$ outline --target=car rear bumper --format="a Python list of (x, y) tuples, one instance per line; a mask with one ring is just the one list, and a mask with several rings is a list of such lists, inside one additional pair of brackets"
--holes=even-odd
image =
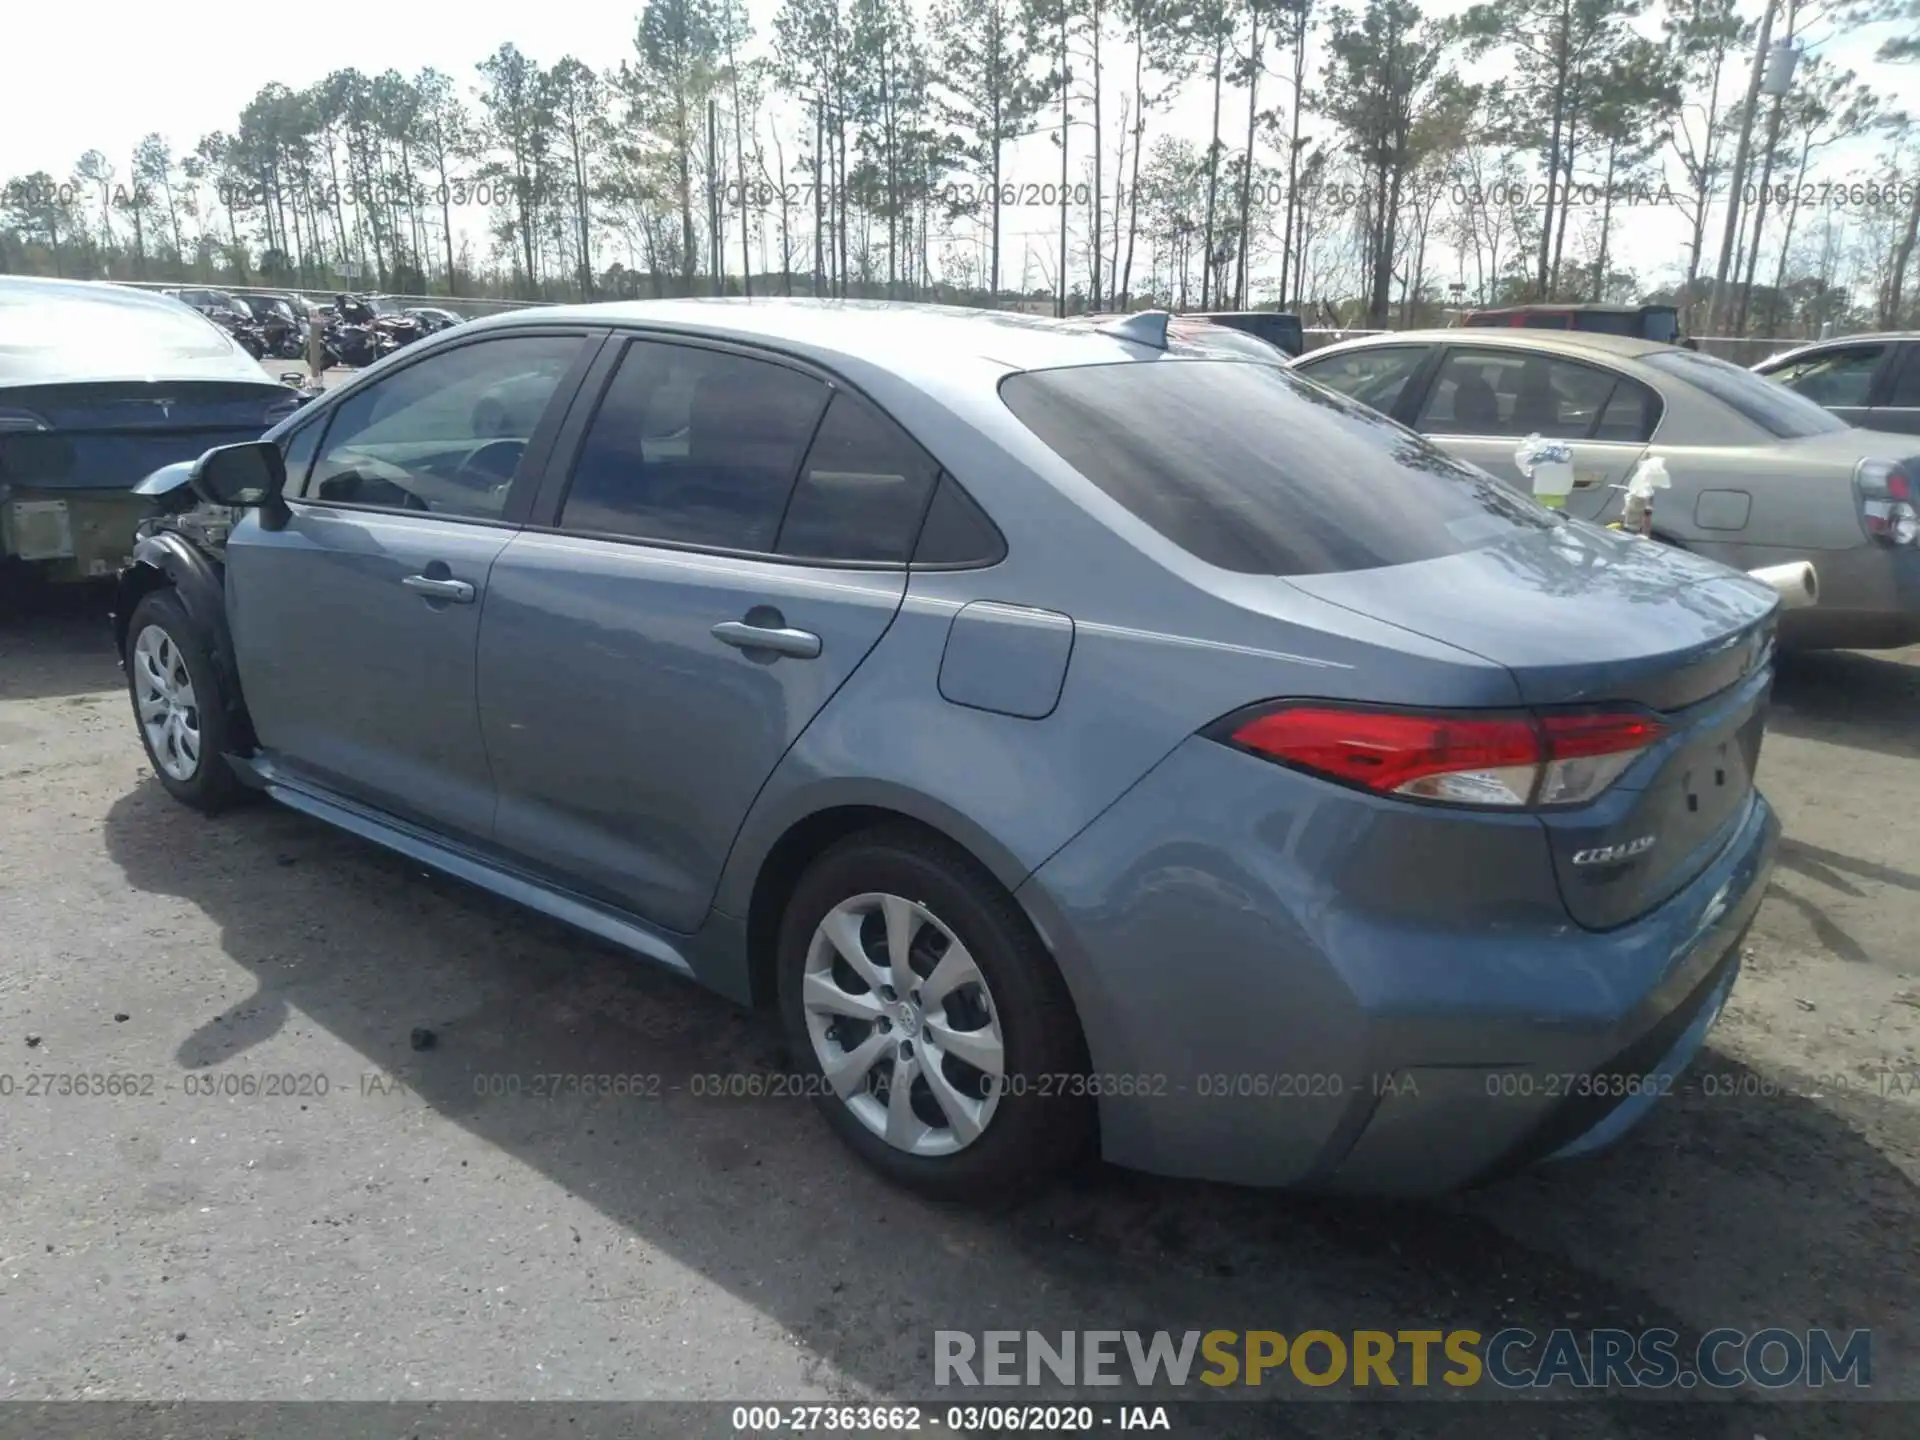
[(14, 487), (0, 489), (0, 555), (31, 563), (53, 580), (105, 579), (115, 575), (130, 555), (135, 527), (140, 520), (157, 511), (155, 501), (124, 488), (46, 488)]
[(1920, 642), (1920, 546), (1893, 546), (1876, 541), (1852, 550), (1815, 553), (1807, 557), (1815, 564), (1821, 590), (1817, 606), (1781, 613), (1779, 635), (1783, 648), (1895, 648)]
[[(1602, 1148), (1672, 1090), (1721, 1008), (1738, 969), (1740, 943), (1765, 890), (1781, 827), (1756, 791), (1715, 860), (1666, 903), (1622, 927), (1594, 933), (1565, 920), (1496, 919), (1434, 892), (1438, 923), (1381, 909), (1378, 875), (1358, 877), (1352, 868), (1376, 857), (1369, 813), (1391, 803), (1334, 787), (1196, 739), (1183, 746), (1027, 881), (1019, 895), (1060, 962), (1088, 1035), (1107, 1159), (1146, 1171), (1247, 1184), (1405, 1195), (1439, 1193), (1552, 1157)], [(1472, 886), (1471, 867), (1437, 851), (1398, 876), (1415, 893), (1443, 874), (1452, 891)]]

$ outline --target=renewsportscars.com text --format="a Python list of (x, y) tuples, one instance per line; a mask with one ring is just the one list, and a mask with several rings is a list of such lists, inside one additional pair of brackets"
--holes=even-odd
[(1871, 1331), (1712, 1329), (1688, 1345), (1674, 1329), (1556, 1329), (1543, 1333), (1512, 1327), (1488, 1333), (1463, 1329), (1248, 1331), (1143, 1332), (1132, 1330), (935, 1332), (934, 1383), (938, 1386), (1160, 1386), (1261, 1387), (1267, 1385), (1540, 1389), (1728, 1389), (1871, 1384)]

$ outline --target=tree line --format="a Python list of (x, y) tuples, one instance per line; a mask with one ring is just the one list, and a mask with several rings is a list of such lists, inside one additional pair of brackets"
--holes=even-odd
[[(1879, 59), (1900, 66), (1920, 58), (1920, 0), (1486, 0), (1441, 19), (1409, 0), (910, 0), (782, 0), (766, 34), (756, 34), (741, 0), (645, 0), (626, 56), (604, 71), (569, 56), (546, 67), (507, 42), (468, 74), (337, 71), (303, 89), (268, 83), (225, 129), (181, 149), (157, 131), (120, 157), (92, 148), (62, 177), (43, 170), (0, 185), (0, 271), (89, 277), (549, 300), (727, 292), (938, 299), (976, 303), (1049, 300), (1057, 314), (1142, 305), (1220, 308), (1276, 303), (1321, 323), (1384, 326), (1431, 321), (1447, 306), (1537, 300), (1675, 300), (1728, 333), (1812, 333), (1822, 326), (1920, 324), (1920, 116), (1813, 52), (1832, 34), (1885, 23)], [(1659, 288), (1621, 263), (1621, 234), (1654, 208), (1679, 215), (1684, 253)], [(1785, 95), (1757, 93), (1749, 77), (1765, 4), (1767, 33), (1812, 47)], [(1179, 104), (1211, 120), (1203, 140), (1174, 132), (1170, 114)]]

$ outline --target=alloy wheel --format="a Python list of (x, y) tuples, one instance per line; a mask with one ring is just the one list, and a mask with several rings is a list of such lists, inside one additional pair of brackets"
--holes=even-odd
[(162, 627), (150, 624), (140, 631), (132, 652), (138, 716), (151, 754), (158, 765), (173, 779), (184, 782), (192, 780), (201, 762), (200, 715), (192, 681), (179, 647)]
[(809, 946), (800, 995), (806, 1026), (827, 1083), (862, 1124), (897, 1150), (933, 1158), (954, 1153), (974, 1143), (991, 1123), (1005, 1085), (1005, 1051), (998, 1010), (978, 965), (952, 930), (923, 904), (887, 893), (866, 893), (837, 903), (818, 923)]

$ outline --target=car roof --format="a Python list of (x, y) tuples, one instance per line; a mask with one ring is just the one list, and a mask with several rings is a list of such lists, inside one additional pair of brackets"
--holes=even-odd
[(1868, 332), (1830, 337), (1820, 340), (1803, 342), (1768, 357), (1758, 364), (1773, 364), (1787, 359), (1830, 349), (1862, 344), (1908, 342), (1920, 342), (1920, 330)]
[(714, 297), (538, 307), (470, 321), (463, 333), (536, 324), (577, 323), (676, 330), (796, 351), (828, 363), (841, 359), (883, 364), (908, 382), (936, 387), (956, 361), (982, 362), (1010, 372), (1146, 359), (1164, 352), (1102, 332), (1080, 319), (1060, 320), (1019, 312), (899, 302), (771, 297), (764, 298)]
[(1441, 329), (1387, 332), (1354, 338), (1318, 348), (1300, 357), (1297, 363), (1332, 352), (1377, 347), (1392, 344), (1434, 344), (1541, 351), (1575, 356), (1598, 353), (1629, 360), (1674, 350), (1672, 343), (1587, 331), (1454, 327)]
[(178, 303), (172, 295), (104, 282), (61, 279), (46, 277), (0, 275), (0, 291), (10, 292), (18, 298), (57, 303), (62, 299), (94, 304), (123, 304), (132, 309), (162, 308), (171, 313)]
[(1571, 312), (1613, 314), (1637, 314), (1647, 310), (1677, 309), (1675, 305), (1664, 302), (1649, 302), (1642, 304), (1627, 304), (1615, 302), (1530, 302), (1506, 306), (1493, 306), (1472, 308), (1463, 313), (1480, 315), (1530, 313), (1554, 314)]

